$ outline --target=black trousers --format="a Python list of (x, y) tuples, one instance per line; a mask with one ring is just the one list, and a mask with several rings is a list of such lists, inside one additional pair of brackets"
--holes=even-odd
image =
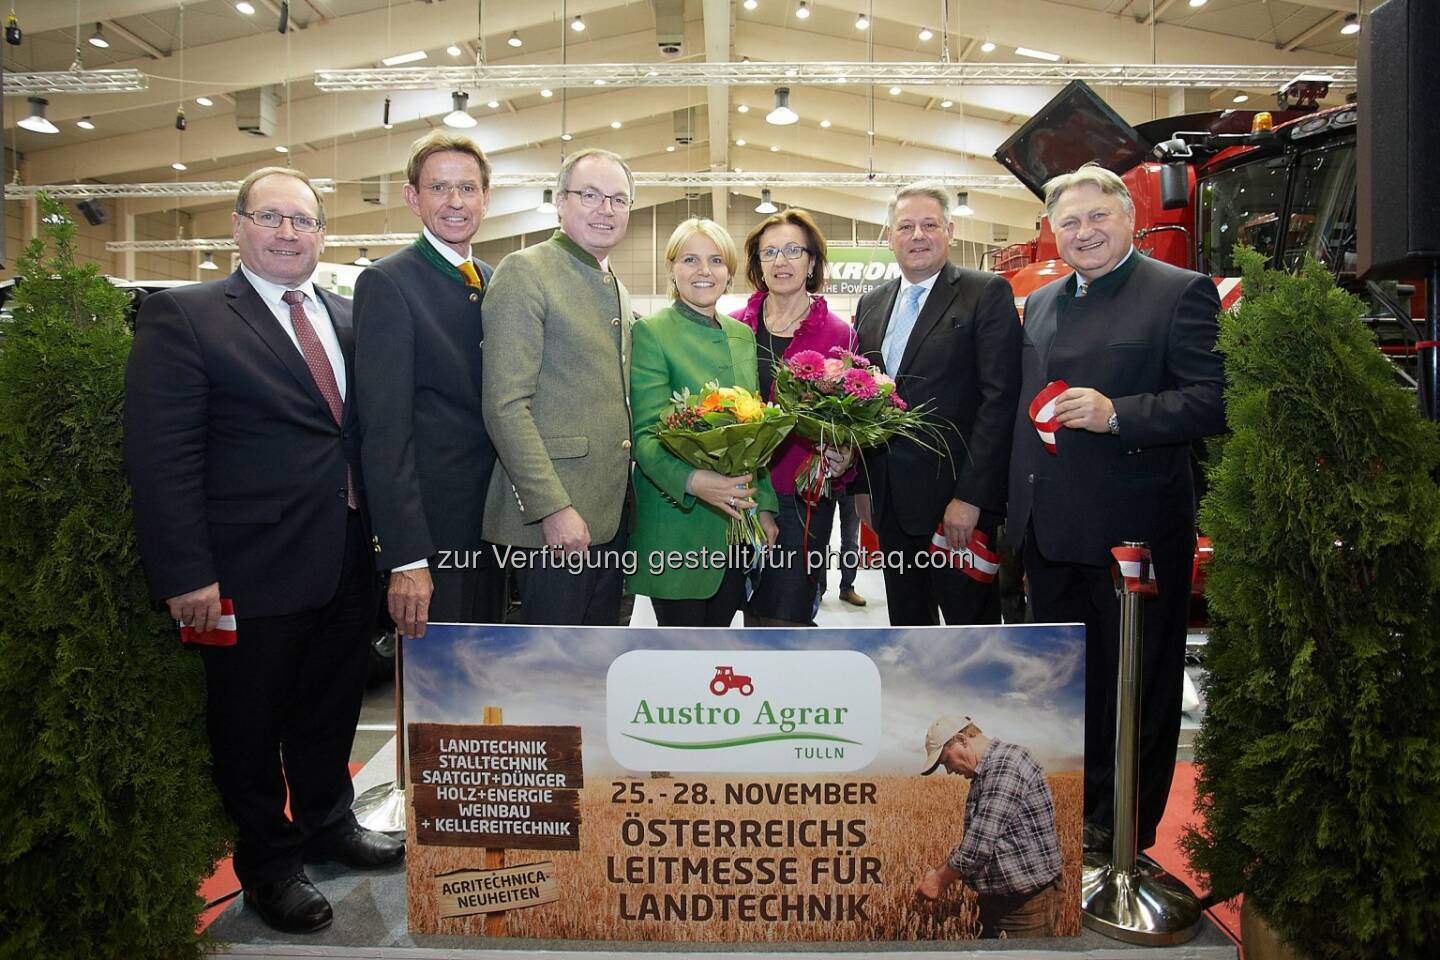
[[(247, 888), (279, 880), (302, 869), (303, 848), (311, 838), (355, 824), (350, 808), (354, 796), (348, 766), (368, 665), (368, 646), (378, 600), (368, 539), (357, 511), (350, 512), (341, 576), (334, 597), (322, 608), (281, 616), (248, 619), (237, 609), (237, 643), (230, 647), (201, 647), (207, 682), (207, 726), (211, 745), (213, 776), (226, 810), (238, 828), (233, 863), (239, 881)], [(288, 787), (290, 817), (284, 815)]]
[[(1110, 567), (1051, 562), (1039, 554), (1032, 531), (1026, 538), (1024, 560), (1031, 611), (1035, 622), (1083, 622), (1086, 626), (1085, 819), (1112, 829), (1120, 607)], [(1195, 539), (1193, 532), (1150, 544), (1160, 596), (1143, 602), (1144, 629), (1142, 638), (1140, 737), (1138, 764), (1138, 838), (1140, 850), (1152, 845), (1166, 806), (1173, 776), (1181, 721), (1186, 630)]]
[(728, 627), (745, 600), (745, 571), (737, 569), (727, 569), (724, 574), (715, 594), (706, 599), (669, 599), (651, 598), (658, 626), (665, 627)]
[[(901, 529), (894, 513), (887, 506), (877, 519), (877, 535), (883, 558), (883, 572), (890, 625), (895, 626), (939, 625), (941, 613), (947, 625), (999, 624), (1000, 618), (998, 578), (984, 584), (955, 568), (931, 568), (923, 556), (917, 564), (916, 554), (927, 554), (931, 542), (930, 535), (914, 536)], [(998, 518), (982, 511), (978, 525), (993, 545)]]
[(521, 601), (519, 622), (528, 625), (581, 625), (618, 626), (625, 577), (622, 556), (627, 547), (629, 508), (623, 510), (617, 533), (609, 542), (589, 547), (583, 563), (568, 568), (558, 554), (551, 555), (549, 564), (542, 563), (539, 550), (525, 551), (524, 563), (516, 565), (515, 573)]
[(487, 543), (481, 550), (471, 553), (456, 551), (448, 556), (442, 553), (439, 562), (432, 562), (430, 571), (434, 588), (430, 603), (428, 620), (437, 623), (498, 623), (503, 621), (507, 603), (505, 571), (496, 562), (493, 549)]

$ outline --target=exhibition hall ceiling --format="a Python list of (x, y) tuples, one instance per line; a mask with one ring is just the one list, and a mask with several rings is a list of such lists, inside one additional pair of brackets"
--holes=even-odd
[[(451, 89), (329, 92), (316, 89), (315, 70), (380, 67), (386, 58), (414, 54), (411, 66), (695, 62), (756, 61), (942, 61), (986, 63), (1045, 62), (1017, 54), (1017, 47), (1056, 55), (1062, 63), (1354, 65), (1358, 36), (1340, 32), (1358, 6), (1350, 0), (1097, 0), (751, 0), (745, 3), (714, 0), (289, 0), (289, 31), (278, 33), (282, 0), (13, 0), (24, 43), (3, 46), (6, 72), (67, 70), (79, 55), (85, 69), (132, 68), (148, 75), (148, 90), (136, 93), (52, 96), (46, 112), (60, 132), (49, 136), (15, 126), (30, 111), (24, 97), (5, 98), (5, 146), (19, 155), (25, 184), (237, 179), (260, 164), (287, 163), (342, 183), (331, 203), (332, 232), (376, 228), (385, 211), (403, 205), (398, 187), (364, 198), (359, 181), (399, 173), (410, 140), (439, 124), (452, 107)], [(756, 86), (618, 86), (560, 89), (468, 89), (468, 112), (479, 122), (469, 131), (507, 173), (555, 169), (564, 151), (592, 145), (614, 149), (643, 171), (890, 171), (930, 175), (1002, 174), (991, 152), (1059, 88), (1053, 86), (875, 87), (797, 85), (790, 97), (800, 122), (784, 127), (766, 123), (774, 90)], [(1271, 105), (1275, 90), (1228, 87), (1183, 92), (1096, 86), (1101, 95), (1131, 122), (1202, 108)], [(775, 199), (857, 219), (880, 219), (884, 191), (786, 186), (773, 189)], [(1024, 192), (1000, 190), (977, 197), (977, 215), (994, 223), (1033, 226), (1036, 203)], [(539, 189), (516, 187), (509, 201), (497, 190), (491, 235), (524, 232)], [(197, 233), (223, 225), (224, 205), (210, 197), (135, 201), (141, 211), (183, 206), (197, 214)], [(275, 103), (268, 119), (256, 118), (257, 87), (268, 87)], [(639, 206), (675, 199), (682, 190), (640, 191)], [(184, 108), (186, 130), (176, 130), (177, 108)], [(759, 187), (733, 190), (758, 197)]]

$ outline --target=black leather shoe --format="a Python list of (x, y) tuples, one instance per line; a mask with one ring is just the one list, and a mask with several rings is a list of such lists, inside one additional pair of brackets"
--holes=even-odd
[(1086, 821), (1083, 826), (1083, 852), (1088, 853), (1099, 853), (1107, 856), (1111, 853), (1113, 844), (1113, 835), (1111, 830), (1094, 822)]
[(309, 862), (334, 861), (353, 868), (366, 869), (382, 868), (400, 862), (404, 856), (405, 847), (404, 842), (379, 832), (370, 830), (354, 825), (348, 829), (331, 832), (312, 840), (307, 852)]
[(247, 908), (255, 911), (268, 926), (280, 931), (290, 933), (314, 933), (331, 925), (333, 918), (332, 906), (311, 882), (303, 871), (277, 882), (259, 885), (244, 890), (244, 901)]

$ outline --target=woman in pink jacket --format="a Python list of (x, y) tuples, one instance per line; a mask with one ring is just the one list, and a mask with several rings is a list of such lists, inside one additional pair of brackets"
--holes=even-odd
[[(761, 394), (773, 399), (775, 361), (810, 349), (829, 357), (832, 348), (855, 349), (854, 331), (850, 324), (829, 310), (824, 298), (815, 293), (823, 286), (827, 243), (813, 219), (805, 210), (790, 208), (767, 217), (751, 231), (744, 242), (745, 275), (755, 289), (745, 307), (732, 316), (755, 330)], [(811, 626), (818, 603), (817, 586), (821, 569), (818, 558), (828, 552), (835, 502), (828, 498), (809, 506), (795, 491), (795, 476), (814, 449), (814, 443), (793, 433), (780, 447), (770, 465), (770, 473), (779, 501), (779, 540), (757, 582), (746, 608), (746, 626)], [(853, 460), (853, 450), (826, 451), (837, 496)]]

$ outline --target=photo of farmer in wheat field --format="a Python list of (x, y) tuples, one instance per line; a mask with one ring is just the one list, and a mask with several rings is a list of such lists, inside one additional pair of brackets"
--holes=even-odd
[[(953, 941), (985, 937), (1078, 936), (1083, 768), (1083, 628), (1078, 626), (948, 627), (842, 631), (439, 626), (405, 651), (406, 725), (481, 725), (487, 714), (519, 729), (576, 728), (584, 767), (575, 807), (576, 848), (526, 846), (523, 836), (501, 850), (470, 845), (463, 832), (419, 842), (412, 816), (407, 861), (407, 909), (412, 932), (550, 940), (759, 943)], [(539, 905), (466, 916), (442, 915), (436, 884), (502, 865), (539, 864), (554, 886)], [(523, 818), (527, 807), (486, 807)]]

